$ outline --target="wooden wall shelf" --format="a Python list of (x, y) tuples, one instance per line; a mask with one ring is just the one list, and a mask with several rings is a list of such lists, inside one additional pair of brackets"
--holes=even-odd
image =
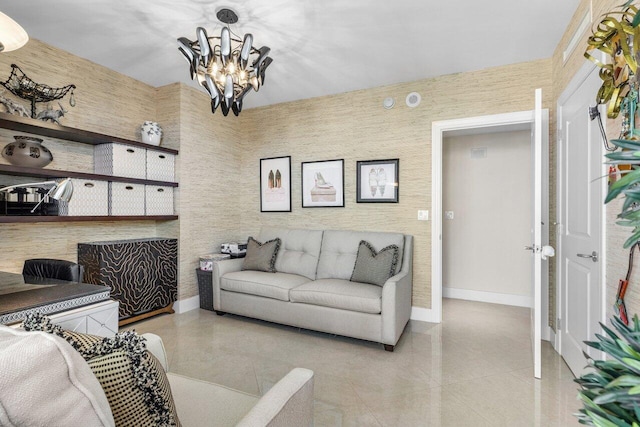
[[(178, 155), (178, 150), (161, 147), (101, 134), (93, 132), (59, 125), (30, 118), (22, 117), (5, 113), (0, 113), (0, 128), (17, 131), (40, 136), (48, 137), (90, 145), (99, 145), (109, 143), (117, 143), (146, 148), (156, 151)], [(117, 182), (168, 187), (178, 187), (178, 183), (89, 173), (53, 169), (31, 168), (0, 164), (0, 175), (6, 175), (49, 179), (54, 178), (71, 178)], [(34, 216), (0, 215), (0, 223), (27, 223), (97, 221), (169, 221), (178, 219), (177, 215), (121, 216)]]
[(0, 164), (0, 175), (23, 176), (46, 178), (64, 178), (68, 177), (73, 178), (89, 180), (96, 180), (117, 182), (170, 187), (178, 187), (178, 183), (172, 182), (159, 181), (107, 175), (60, 170), (37, 168), (29, 168)]
[(5, 113), (0, 113), (0, 128), (23, 132), (42, 136), (49, 137), (91, 145), (99, 145), (109, 143), (118, 143), (152, 149), (158, 151), (178, 155), (178, 150), (146, 144), (139, 142), (79, 129), (59, 125), (35, 119), (17, 116)]
[(179, 216), (175, 215), (151, 216), (39, 216), (35, 215), (31, 216), (12, 216), (0, 215), (0, 223), (28, 223), (51, 222), (67, 222), (90, 221), (136, 221), (143, 220), (164, 221), (177, 220)]

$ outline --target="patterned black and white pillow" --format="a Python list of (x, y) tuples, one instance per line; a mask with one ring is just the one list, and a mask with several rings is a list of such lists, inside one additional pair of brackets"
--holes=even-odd
[(103, 388), (113, 414), (117, 426), (180, 426), (168, 380), (160, 363), (151, 353), (146, 350), (145, 339), (134, 332), (128, 331), (122, 332), (113, 337), (106, 338), (64, 330), (58, 325), (53, 325), (47, 316), (38, 313), (28, 315), (21, 326), (28, 331), (43, 331), (60, 336), (72, 345), (84, 358)]
[(377, 253), (375, 249), (369, 242), (362, 240), (359, 244), (358, 253), (350, 281), (377, 285), (382, 286), (394, 274), (398, 261), (398, 257), (399, 249), (397, 245), (390, 245), (382, 249)]

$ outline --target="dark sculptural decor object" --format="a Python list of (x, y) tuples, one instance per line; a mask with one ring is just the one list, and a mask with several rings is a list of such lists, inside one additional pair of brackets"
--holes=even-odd
[[(72, 84), (59, 88), (55, 88), (35, 82), (31, 79), (16, 65), (12, 64), (12, 70), (8, 79), (4, 82), (0, 82), (5, 87), (16, 96), (31, 101), (31, 118), (37, 118), (36, 107), (36, 103), (45, 102), (49, 102), (61, 99), (71, 90), (70, 106), (75, 106), (75, 99), (73, 91), (76, 87)], [(45, 120), (50, 118), (46, 116)]]

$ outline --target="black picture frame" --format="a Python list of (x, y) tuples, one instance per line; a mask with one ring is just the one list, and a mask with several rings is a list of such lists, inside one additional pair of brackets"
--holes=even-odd
[(385, 159), (383, 160), (377, 160), (357, 161), (356, 168), (356, 178), (357, 182), (356, 191), (356, 203), (399, 203), (399, 159)]
[(260, 159), (260, 212), (291, 212), (292, 201), (291, 196), (291, 156), (284, 156)]
[(344, 159), (337, 159), (335, 160), (311, 161), (301, 163), (301, 181), (302, 203), (302, 208), (329, 207), (345, 207), (344, 186)]

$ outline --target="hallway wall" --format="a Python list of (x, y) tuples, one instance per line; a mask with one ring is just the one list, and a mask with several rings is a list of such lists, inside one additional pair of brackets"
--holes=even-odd
[[(531, 253), (521, 249), (531, 243), (531, 228), (532, 200), (531, 135), (529, 130), (491, 133), (460, 136), (445, 136), (443, 140), (443, 211), (453, 211), (453, 220), (443, 216), (443, 295), (447, 297), (476, 300), (523, 306), (531, 306)], [(485, 149), (486, 157), (473, 158), (471, 154), (473, 150)]]

